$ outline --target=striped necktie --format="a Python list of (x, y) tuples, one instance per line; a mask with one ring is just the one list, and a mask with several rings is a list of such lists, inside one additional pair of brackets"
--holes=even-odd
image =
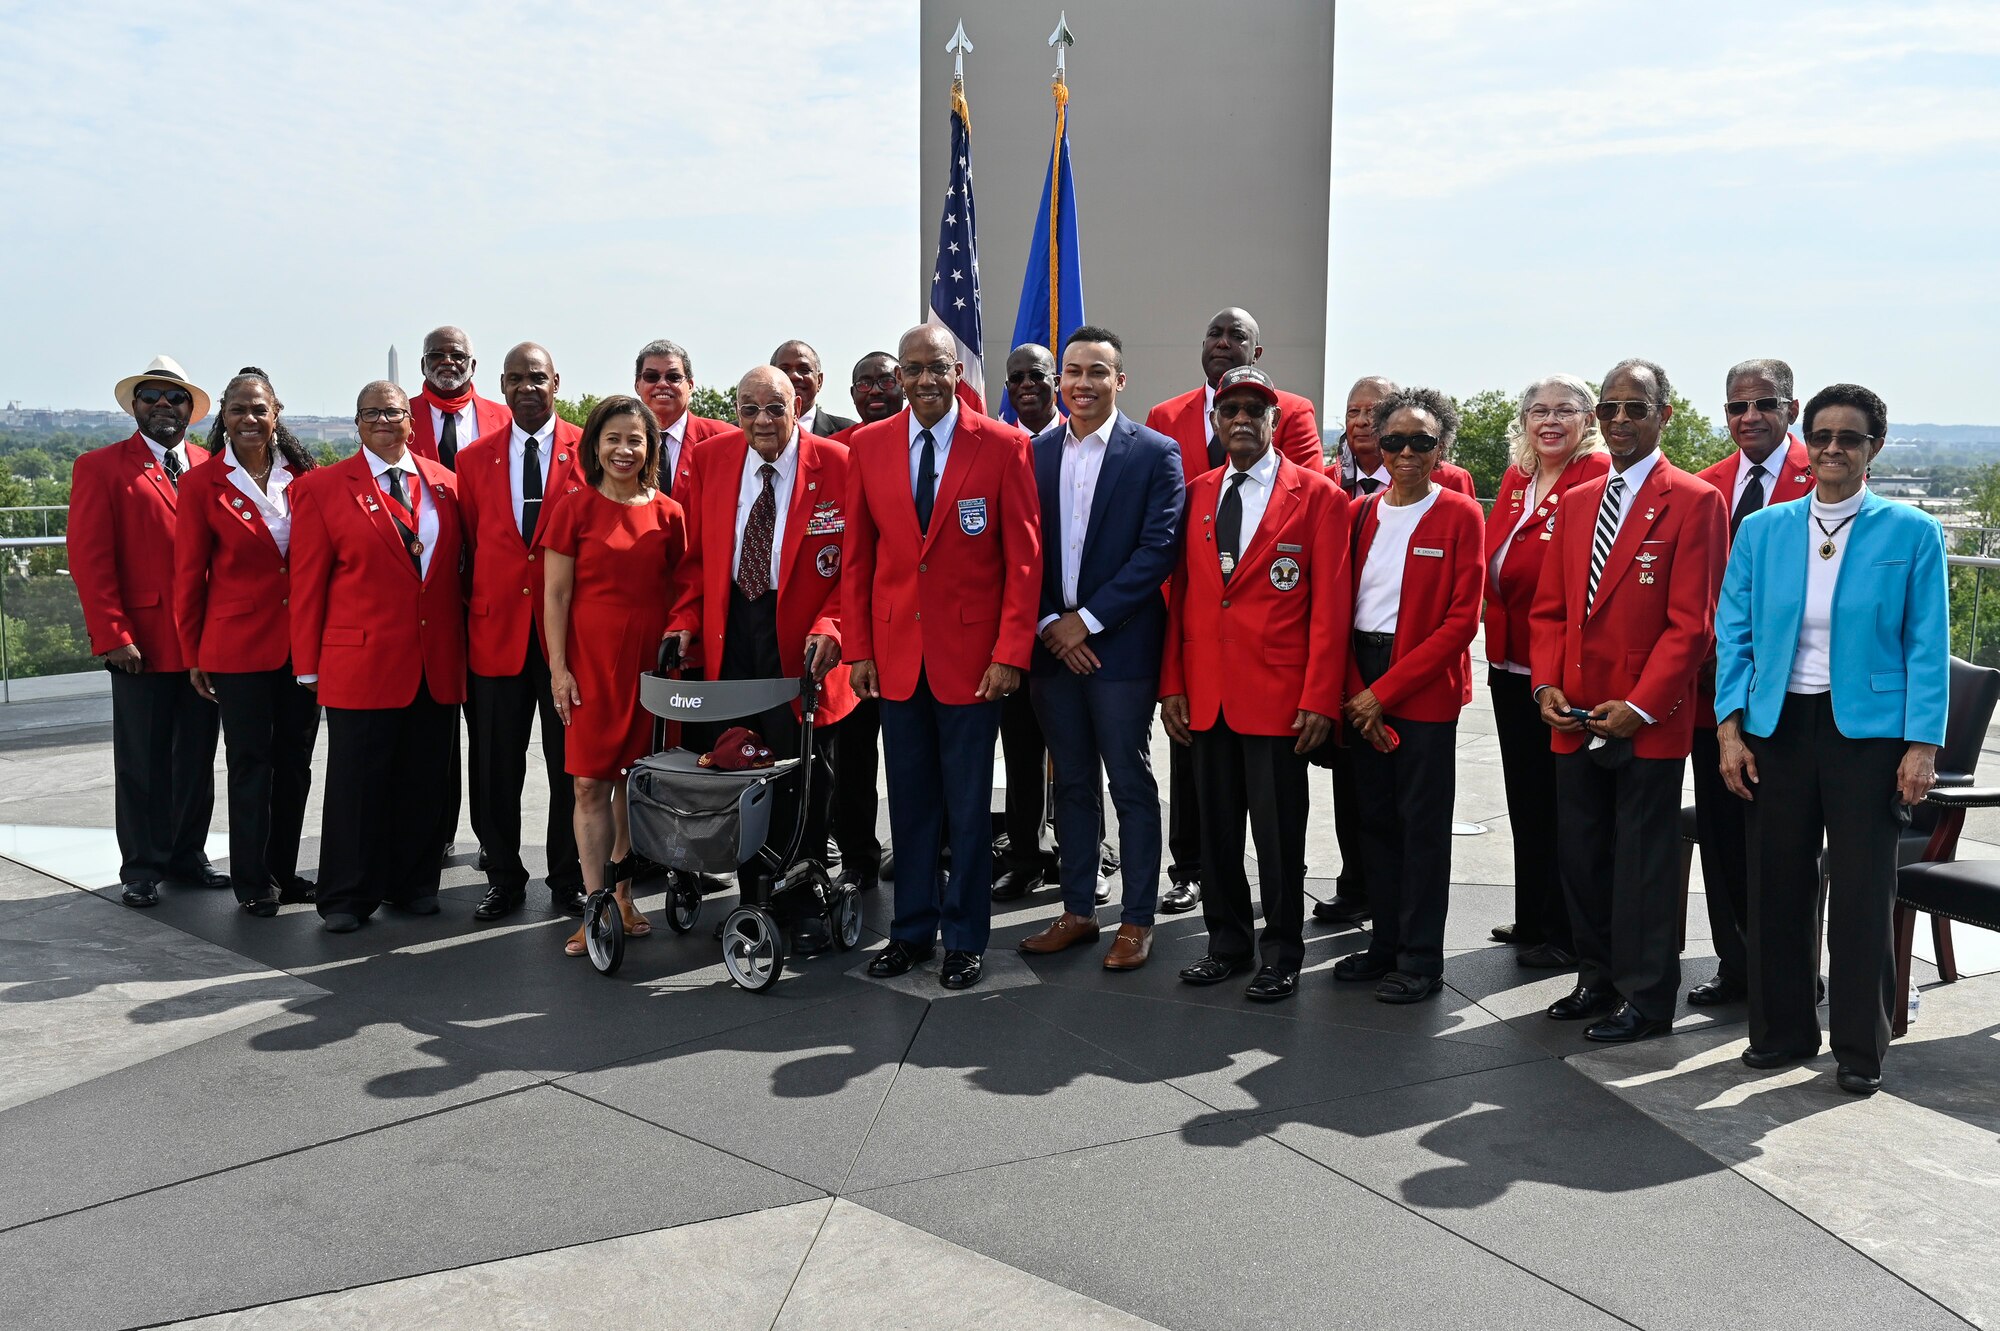
[(1592, 608), (1604, 566), (1614, 542), (1618, 526), (1622, 495), (1626, 482), (1622, 476), (1612, 476), (1607, 484), (1596, 523), (1585, 608), (1587, 614)]

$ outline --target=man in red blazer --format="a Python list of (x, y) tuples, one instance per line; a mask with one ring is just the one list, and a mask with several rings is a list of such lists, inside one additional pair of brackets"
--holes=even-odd
[(420, 364), (424, 386), (411, 403), (413, 434), (410, 449), (418, 455), (440, 463), (449, 471), (456, 471), (458, 451), (483, 436), (504, 427), (509, 413), (503, 404), (478, 396), (472, 381), (477, 366), (469, 336), (456, 326), (441, 326), (425, 336)]
[(190, 424), (208, 414), (209, 400), (172, 359), (160, 355), (142, 372), (119, 381), (113, 395), (139, 426), (130, 438), (79, 455), (73, 468), (66, 550), (92, 648), (111, 672), (116, 825), (125, 903), (139, 908), (156, 905), (163, 880), (224, 889), (230, 879), (211, 868), (204, 848), (213, 806), (213, 768), (219, 713), (192, 688), (174, 614), (175, 529), (178, 480), (186, 468), (207, 461), (208, 452), (184, 440)]
[[(847, 667), (841, 664), (840, 578), (846, 526), (847, 449), (799, 428), (794, 385), (780, 368), (764, 365), (750, 370), (737, 385), (736, 401), (743, 428), (712, 436), (693, 451), (694, 464), (680, 501), (685, 506), (688, 551), (676, 573), (680, 592), (668, 630), (681, 635), (683, 655), (697, 638), (711, 679), (796, 678), (810, 647), (822, 686), (816, 724), (823, 768), (816, 776), (802, 845), (811, 848), (826, 845), (832, 756), (840, 748), (842, 724), (855, 705)], [(783, 759), (800, 753), (797, 703), (749, 722)], [(874, 863), (867, 847), (842, 842), (842, 858)], [(773, 825), (788, 828), (797, 807), (782, 800)]]
[[(1327, 740), (1342, 705), (1351, 612), (1347, 499), (1318, 464), (1304, 468), (1276, 454), (1272, 439), (1283, 401), (1268, 376), (1252, 365), (1230, 369), (1218, 382), (1213, 423), (1228, 452), (1228, 466), (1202, 475), (1188, 490), (1181, 561), (1173, 580), (1160, 684), (1162, 721), (1178, 746), (1191, 749), (1204, 855), (1202, 908), (1210, 939), (1208, 955), (1180, 972), (1183, 982), (1200, 985), (1220, 984), (1262, 956), (1246, 997), (1272, 1002), (1293, 995), (1303, 957), (1305, 830), (1309, 807), (1306, 754)], [(1243, 851), (1246, 816), (1255, 842), (1265, 929), (1260, 945), (1255, 938)]]
[[(958, 990), (978, 982), (990, 929), (991, 769), (1002, 699), (1020, 687), (1031, 657), (1041, 576), (1040, 513), (1026, 432), (961, 407), (957, 392), (962, 371), (949, 330), (927, 323), (907, 331), (899, 343), (897, 372), (909, 410), (850, 435), (842, 625), (854, 691), (862, 698), (881, 697), (895, 863), (895, 908), (889, 945), (868, 966), (878, 979), (903, 974), (932, 955), (940, 933), (946, 951), (940, 982)], [(949, 880), (941, 874), (941, 843), (948, 823), (952, 858)]]
[(573, 782), (565, 770), (565, 727), (555, 711), (541, 629), (543, 582), (538, 538), (544, 514), (558, 496), (583, 484), (576, 450), (581, 431), (554, 413), (560, 378), (546, 349), (532, 342), (514, 346), (505, 359), (500, 386), (512, 416), (508, 424), (471, 444), (461, 453), (456, 483), (471, 567), (467, 630), (472, 816), (481, 838), (489, 889), (473, 914), (480, 920), (500, 919), (523, 906), (529, 875), (520, 855), (523, 832), (521, 801), (531, 729), (539, 709), (541, 745), (547, 783), (546, 880), (554, 906), (565, 913), (581, 913), (582, 881), (573, 826)]
[[(1692, 752), (1696, 821), (1707, 909), (1720, 966), (1712, 979), (1689, 990), (1688, 1001), (1695, 1006), (1713, 1006), (1743, 1001), (1748, 993), (1746, 941), (1748, 909), (1746, 804), (1730, 792), (1722, 780), (1714, 708), (1714, 664), (1712, 658), (1701, 672)], [(1728, 530), (1731, 541), (1744, 518), (1763, 507), (1808, 496), (1816, 486), (1803, 442), (1788, 432), (1800, 413), (1791, 366), (1779, 359), (1753, 359), (1734, 366), (1726, 377), (1725, 419), (1736, 450), (1698, 475), (1718, 490), (1730, 515)]]
[(1679, 793), (1694, 726), (1697, 673), (1712, 651), (1714, 611), (1726, 554), (1726, 513), (1717, 491), (1659, 454), (1659, 437), (1672, 412), (1668, 376), (1652, 362), (1628, 359), (1606, 375), (1597, 410), (1613, 468), (1605, 478), (1579, 485), (1561, 505), (1530, 617), (1532, 683), (1557, 756), (1559, 867), (1580, 961), (1577, 988), (1547, 1010), (1557, 1020), (1603, 1017), (1584, 1032), (1594, 1042), (1626, 1042), (1670, 1030), (1679, 986), (1677, 856)]
[(693, 462), (689, 447), (732, 427), (727, 423), (693, 415), (688, 406), (695, 388), (689, 354), (678, 343), (659, 338), (642, 347), (635, 358), (634, 394), (652, 410), (661, 432), (660, 488), (673, 498), (680, 483), (692, 471)]
[(363, 387), (356, 406), (362, 449), (341, 463), (311, 472), (292, 488), (292, 661), (302, 684), (316, 689), (325, 712), (328, 747), (317, 905), (328, 932), (352, 932), (385, 900), (419, 915), (435, 914), (440, 868), (436, 836), (455, 742), (457, 709), (465, 700), (466, 642), (462, 522), (452, 475), (440, 464), (412, 453), (409, 400), (397, 385), (381, 380)]

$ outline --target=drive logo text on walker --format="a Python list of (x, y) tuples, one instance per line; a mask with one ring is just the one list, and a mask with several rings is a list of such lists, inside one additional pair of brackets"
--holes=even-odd
[(677, 693), (669, 696), (668, 706), (697, 709), (702, 705), (702, 698), (698, 696), (685, 696)]

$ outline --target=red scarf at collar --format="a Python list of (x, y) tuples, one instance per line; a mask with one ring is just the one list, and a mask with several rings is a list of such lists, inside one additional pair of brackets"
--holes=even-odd
[(470, 380), (460, 395), (449, 397), (444, 396), (432, 385), (427, 381), (418, 396), (419, 399), (437, 407), (446, 413), (455, 415), (462, 411), (474, 398), (474, 388)]

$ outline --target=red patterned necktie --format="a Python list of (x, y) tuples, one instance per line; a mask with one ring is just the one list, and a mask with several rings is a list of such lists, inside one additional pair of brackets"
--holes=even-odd
[(777, 469), (767, 461), (760, 466), (762, 488), (749, 513), (744, 531), (736, 581), (746, 600), (755, 601), (771, 590), (771, 568), (775, 527), (776, 507), (774, 484)]

